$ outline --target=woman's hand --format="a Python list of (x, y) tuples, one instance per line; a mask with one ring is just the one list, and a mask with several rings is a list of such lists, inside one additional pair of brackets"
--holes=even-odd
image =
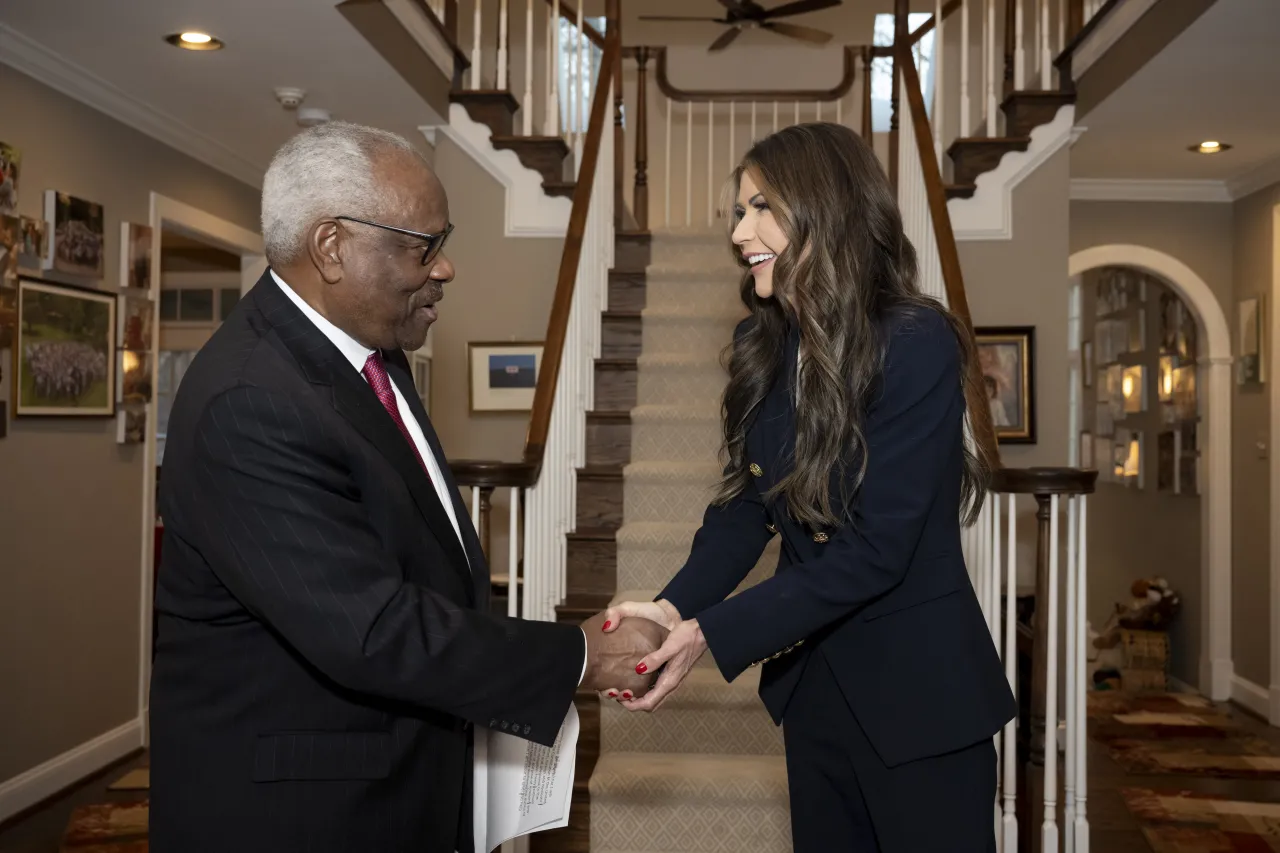
[(696, 619), (681, 621), (670, 633), (661, 647), (643, 659), (636, 669), (638, 673), (662, 671), (653, 687), (640, 699), (623, 698), (621, 704), (631, 711), (652, 711), (660, 707), (666, 697), (678, 687), (707, 648), (706, 641)]
[[(643, 618), (654, 622), (672, 632), (683, 620), (674, 605), (664, 599), (655, 602), (651, 601), (645, 602), (631, 601), (621, 602), (607, 609), (604, 613), (603, 632), (615, 631), (624, 618)], [(633, 698), (630, 690), (611, 688), (600, 691), (601, 698), (628, 700)], [(646, 663), (644, 670), (636, 669), (640, 673), (656, 671), (656, 667)]]

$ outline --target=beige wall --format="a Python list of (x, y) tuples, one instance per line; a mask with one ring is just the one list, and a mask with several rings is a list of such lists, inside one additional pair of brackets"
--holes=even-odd
[[(521, 460), (528, 423), (528, 414), (469, 414), (467, 342), (540, 341), (544, 339), (564, 240), (504, 237), (504, 188), (443, 134), (435, 152), (435, 165), (449, 194), (451, 220), (458, 225), (446, 249), (457, 270), (455, 281), (446, 286), (439, 319), (433, 328), (432, 400), (431, 417), (449, 460), (474, 459)], [(497, 574), (507, 571), (508, 492), (501, 490), (494, 495), (491, 569)]]
[[(1264, 688), (1270, 684), (1270, 612), (1269, 529), (1270, 525), (1269, 459), (1256, 449), (1259, 441), (1270, 447), (1270, 397), (1276, 377), (1269, 375), (1267, 383), (1257, 387), (1234, 386), (1233, 403), (1233, 654), (1236, 674)], [(1232, 204), (1234, 219), (1234, 281), (1236, 301), (1257, 294), (1269, 294), (1269, 311), (1276, 310), (1272, 263), (1274, 255), (1273, 210), (1280, 201), (1280, 185), (1275, 185)], [(1239, 325), (1234, 301), (1226, 306), (1234, 350), (1238, 351)]]
[[(0, 781), (9, 779), (138, 716), (139, 617), (143, 448), (116, 444), (114, 419), (12, 419), (7, 438), (0, 440), (0, 472), (6, 486), (0, 514), (0, 684), (6, 685), (0, 708)], [(23, 150), (18, 213), (34, 216), (43, 214), (43, 190), (56, 188), (102, 203), (106, 214), (106, 291), (117, 286), (120, 221), (148, 222), (149, 191), (153, 190), (242, 225), (256, 229), (258, 197), (253, 190), (0, 64), (0, 103), (4, 104), (3, 140)]]
[[(1159, 434), (1176, 427), (1165, 426), (1157, 391), (1160, 350), (1160, 302), (1162, 294), (1173, 291), (1153, 276), (1143, 275), (1146, 299), (1111, 317), (1133, 320), (1139, 312), (1145, 314), (1145, 343), (1142, 351), (1120, 354), (1115, 361), (1126, 366), (1143, 365), (1148, 405), (1144, 412), (1128, 413), (1116, 422), (1116, 430), (1142, 431), (1143, 487), (1100, 481), (1089, 508), (1088, 617), (1097, 629), (1105, 623), (1116, 603), (1129, 601), (1131, 583), (1139, 577), (1162, 576), (1182, 595), (1182, 610), (1170, 633), (1172, 675), (1194, 685), (1198, 681), (1201, 643), (1200, 549), (1201, 545), (1200, 498), (1193, 488), (1174, 495), (1171, 482), (1166, 490), (1159, 489)], [(1094, 381), (1082, 391), (1082, 427), (1099, 441), (1094, 425), (1097, 390), (1096, 372), (1106, 365), (1097, 360), (1098, 344), (1094, 336), (1096, 285), (1100, 270), (1083, 275), (1082, 338), (1094, 342)], [(1081, 464), (1092, 467), (1092, 459)]]

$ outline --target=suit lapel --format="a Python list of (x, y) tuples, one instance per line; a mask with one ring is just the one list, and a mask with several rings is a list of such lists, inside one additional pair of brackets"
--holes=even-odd
[[(281, 291), (271, 278), (269, 269), (252, 289), (256, 304), (311, 383), (330, 387), (334, 408), (386, 459), (403, 479), (428, 527), (466, 581), (465, 586), (473, 603), (475, 596), (466, 555), (434, 488), (405, 437), (400, 432), (374, 392), (332, 343)], [(417, 396), (411, 393), (405, 395), (412, 405)], [(440, 460), (439, 449), (432, 448)]]
[(758, 416), (748, 433), (749, 462), (753, 461), (761, 466), (762, 474), (757, 480), (762, 494), (772, 488), (790, 472), (793, 466), (795, 439), (795, 370), (798, 339), (794, 341), (789, 337), (784, 348), (782, 362), (771, 388), (760, 405)]
[(385, 362), (390, 376), (408, 403), (440, 468), (446, 489), (452, 500), (455, 514), (470, 565), (466, 579), (469, 584), (473, 582), (481, 610), (487, 607), (489, 592), (489, 567), (470, 517), (470, 510), (462, 500), (460, 491), (454, 478), (438, 438), (413, 384), (407, 359), (403, 352), (396, 351), (388, 354)]

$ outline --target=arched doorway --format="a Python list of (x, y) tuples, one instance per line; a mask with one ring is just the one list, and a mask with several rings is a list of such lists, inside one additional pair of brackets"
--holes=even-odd
[(1231, 342), (1225, 314), (1209, 286), (1183, 262), (1157, 250), (1135, 245), (1115, 244), (1092, 247), (1070, 255), (1069, 274), (1074, 277), (1103, 266), (1131, 266), (1158, 277), (1172, 287), (1196, 315), (1200, 340), (1205, 342), (1204, 354), (1198, 359), (1197, 386), (1204, 390), (1202, 411), (1204, 483), (1201, 504), (1201, 636), (1199, 688), (1212, 699), (1221, 701), (1232, 697), (1234, 671), (1231, 650), (1231, 595), (1232, 573), (1231, 526)]

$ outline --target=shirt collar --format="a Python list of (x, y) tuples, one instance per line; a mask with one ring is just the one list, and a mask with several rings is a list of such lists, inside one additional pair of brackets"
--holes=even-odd
[(271, 270), (271, 276), (283, 292), (316, 327), (326, 336), (358, 372), (362, 372), (368, 357), (375, 351), (360, 343), (326, 319), (297, 294), (275, 271)]

